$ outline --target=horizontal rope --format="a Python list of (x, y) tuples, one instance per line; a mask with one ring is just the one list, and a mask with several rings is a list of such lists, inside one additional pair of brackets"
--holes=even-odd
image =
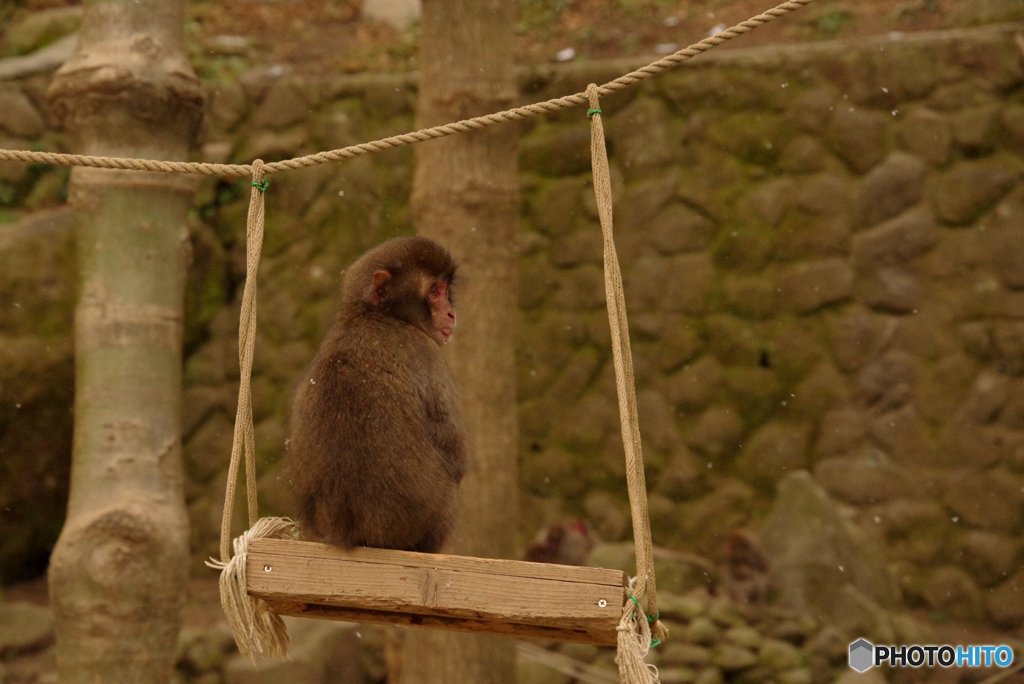
[[(587, 104), (586, 93), (579, 93), (483, 116), (334, 150), (266, 164), (262, 170), (268, 175), (286, 170), (304, 168), (330, 162), (334, 162), (460, 133)], [(202, 162), (177, 162), (10, 150), (0, 149), (0, 160), (70, 166), (240, 177), (251, 175), (252, 165), (213, 164)], [(759, 15), (598, 87), (599, 96), (614, 93), (676, 66), (721, 44), (751, 31), (775, 19), (812, 3), (815, 0), (791, 0)]]

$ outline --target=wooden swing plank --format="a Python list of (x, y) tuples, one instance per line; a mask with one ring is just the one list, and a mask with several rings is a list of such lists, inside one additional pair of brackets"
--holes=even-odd
[(441, 629), (614, 645), (624, 598), (625, 573), (615, 570), (365, 548), (346, 550), (324, 544), (264, 538), (251, 540), (247, 556), (246, 572), (249, 595), (268, 601), (281, 614), (352, 621), (432, 627)]

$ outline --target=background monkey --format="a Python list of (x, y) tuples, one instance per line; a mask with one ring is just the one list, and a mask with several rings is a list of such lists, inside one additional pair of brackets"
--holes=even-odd
[(466, 442), (453, 379), (440, 350), (456, 326), (451, 289), (457, 265), (445, 248), (425, 238), (393, 238), (366, 253), (350, 267), (343, 280), (340, 311), (311, 363), (296, 395), (291, 418), (288, 465), (299, 504), (298, 516), (308, 537), (344, 547), (367, 546), (434, 553), (440, 549), (455, 524), (459, 485), (467, 466)]

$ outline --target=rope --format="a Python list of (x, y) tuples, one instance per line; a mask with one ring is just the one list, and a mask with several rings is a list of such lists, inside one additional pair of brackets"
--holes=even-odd
[[(620, 679), (625, 684), (659, 684), (659, 676), (657, 668), (653, 665), (645, 663), (644, 659), (649, 652), (652, 642), (652, 629), (639, 604), (635, 599), (626, 602), (620, 622), (617, 628), (617, 652), (615, 660), (619, 668)], [(626, 593), (632, 597), (637, 588), (638, 578), (632, 578), (625, 589)]]
[(240, 387), (221, 529), (220, 546), (221, 563), (227, 563), (229, 556), (229, 545), (233, 504), (235, 496), (240, 453), (244, 447), (246, 467), (246, 487), (249, 528), (254, 528), (258, 520), (258, 511), (255, 466), (254, 433), (250, 386), (254, 352), (256, 325), (257, 277), (264, 230), (264, 193), (268, 183), (263, 178), (264, 163), (258, 159), (252, 163), (252, 185), (247, 223), (246, 248), (247, 252), (246, 277), (241, 307), (239, 332)]
[[(584, 92), (483, 116), (334, 150), (266, 164), (263, 172), (268, 175), (286, 170), (304, 168), (330, 162), (334, 162), (460, 133), (586, 104), (588, 100)], [(156, 171), (205, 175), (242, 176), (251, 175), (254, 165), (236, 165), (161, 161), (90, 156), (0, 149), (0, 161), (14, 161), (100, 168)], [(674, 67), (727, 41), (749, 32), (775, 19), (812, 3), (815, 0), (790, 0), (774, 8), (605, 84), (598, 88), (599, 95), (611, 94)]]
[[(603, 237), (605, 286), (622, 435), (625, 455), (628, 492), (631, 508), (637, 568), (637, 576), (630, 581), (625, 593), (632, 601), (626, 601), (618, 630), (619, 654), (617, 658), (623, 683), (657, 681), (657, 670), (648, 668), (642, 661), (650, 647), (652, 628), (659, 642), (667, 639), (668, 629), (655, 618), (650, 626), (636, 598), (647, 593), (648, 614), (658, 616), (657, 599), (651, 535), (628, 325), (622, 278), (613, 233), (612, 196), (609, 168), (597, 84), (590, 84), (587, 91), (591, 124), (591, 148), (594, 188)], [(643, 649), (636, 647), (636, 636), (639, 632)]]
[(222, 571), (219, 582), (222, 607), (233, 633), (240, 652), (251, 657), (265, 650), (270, 657), (287, 656), (290, 639), (286, 625), (278, 614), (272, 612), (264, 600), (251, 598), (247, 592), (246, 564), (250, 539), (259, 538), (278, 538), (295, 539), (300, 537), (298, 524), (286, 518), (266, 518), (257, 521), (251, 528), (233, 541), (235, 555), (229, 560), (211, 560), (206, 562), (206, 566)]

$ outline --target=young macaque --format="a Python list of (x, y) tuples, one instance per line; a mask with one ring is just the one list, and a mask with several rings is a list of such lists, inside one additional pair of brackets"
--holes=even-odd
[(587, 524), (580, 519), (557, 524), (539, 531), (533, 543), (526, 549), (525, 560), (536, 562), (575, 566), (583, 566), (595, 543)]
[(455, 524), (459, 485), (467, 466), (467, 450), (454, 381), (439, 348), (448, 341), (456, 322), (452, 291), (456, 264), (445, 248), (426, 238), (394, 238), (369, 251), (352, 265), (343, 279), (340, 311), (303, 378), (292, 409), (288, 464), (299, 505), (298, 515), (307, 537), (343, 547), (366, 546), (433, 553), (439, 551)]
[(766, 598), (768, 586), (768, 575), (769, 563), (758, 539), (750, 530), (737, 529), (730, 532), (725, 543), (725, 558), (727, 564), (723, 583), (726, 593), (734, 600), (741, 603), (756, 603)]

